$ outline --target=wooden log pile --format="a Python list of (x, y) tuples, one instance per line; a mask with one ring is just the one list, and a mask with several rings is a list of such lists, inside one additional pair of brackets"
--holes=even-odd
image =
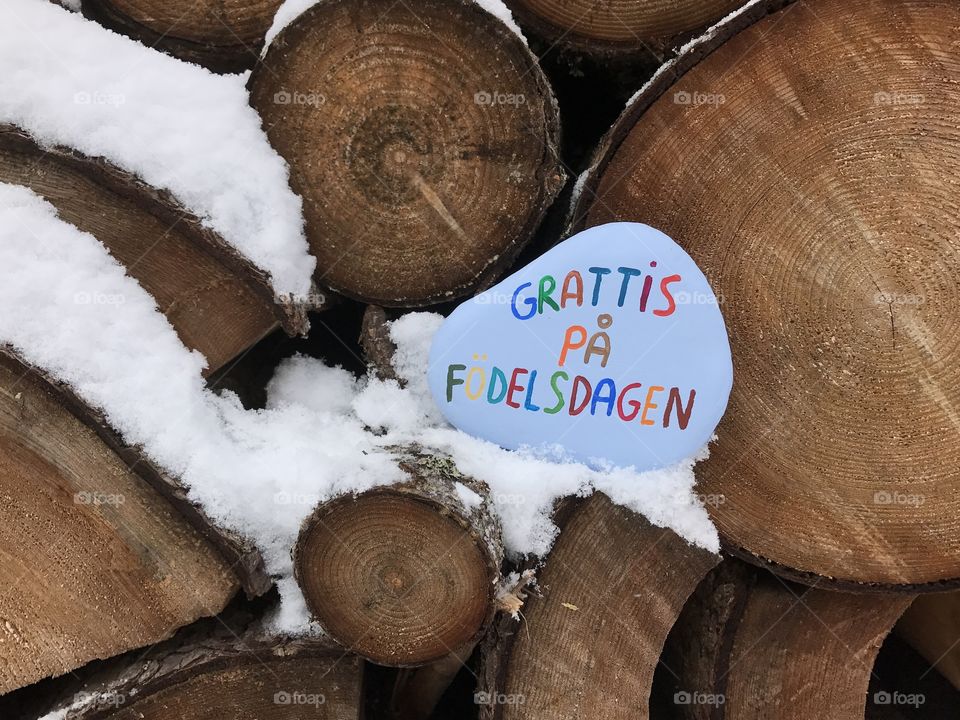
[[(448, 310), (576, 231), (612, 221), (640, 221), (668, 233), (694, 258), (720, 299), (736, 368), (733, 392), (708, 458), (696, 466), (697, 488), (721, 537), (722, 554), (704, 551), (599, 492), (558, 502), (552, 517), (560, 531), (545, 557), (511, 557), (489, 488), (442, 454), (407, 444), (390, 449), (407, 482), (327, 499), (311, 510), (291, 548), (295, 579), (318, 634), (293, 638), (269, 626), (277, 598), (258, 547), (213, 523), (180, 483), (123, 440), (103, 415), (6, 346), (0, 358), (0, 718), (87, 720), (246, 718), (562, 720), (689, 720), (950, 718), (960, 716), (960, 378), (957, 362), (960, 282), (960, 5), (949, 0), (609, 0), (511, 0), (507, 4), (534, 49), (556, 47), (591, 58), (587, 65), (543, 62), (508, 25), (471, 0), (325, 0), (312, 5), (264, 45), (280, 0), (81, 0), (85, 17), (167, 53), (222, 73), (252, 69), (246, 87), (270, 143), (289, 165), (291, 187), (303, 200), (305, 231), (325, 302), (311, 304), (312, 331), (303, 305), (277, 302), (267, 277), (167, 195), (101, 159), (40, 143), (15, 125), (0, 125), (0, 181), (28, 186), (55, 206), (62, 218), (96, 237), (155, 300), (186, 346), (205, 354), (210, 382), (258, 399), (279, 359), (300, 351), (400, 385), (388, 323), (411, 309)], [(570, 99), (583, 74), (631, 99), (619, 114)]]

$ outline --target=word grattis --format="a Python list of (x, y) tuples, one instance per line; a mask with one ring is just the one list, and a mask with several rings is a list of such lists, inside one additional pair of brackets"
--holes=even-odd
[(493, 365), (488, 379), (485, 368), (475, 364), (467, 373), (465, 364), (453, 363), (448, 365), (446, 379), (446, 402), (453, 402), (456, 388), (461, 387), (466, 398), (472, 401), (483, 399), (492, 406), (502, 403), (511, 408), (554, 415), (561, 413), (573, 416), (586, 412), (593, 416), (615, 416), (625, 422), (636, 422), (645, 427), (660, 424), (664, 428), (671, 428), (671, 419), (675, 417), (677, 429), (685, 431), (691, 418), (696, 395), (695, 388), (683, 393), (680, 388), (630, 382), (618, 388), (614, 379), (608, 377), (597, 380), (595, 384), (583, 375), (577, 374), (571, 379), (570, 374), (559, 369), (550, 375), (546, 392), (538, 385), (538, 371), (517, 367), (508, 374), (499, 367)]
[[(623, 308), (630, 298), (635, 300), (639, 312), (646, 313), (652, 300), (666, 302), (666, 306), (652, 309), (653, 316), (668, 317), (676, 311), (676, 302), (668, 286), (683, 279), (677, 273), (661, 278), (654, 291), (654, 276), (634, 267), (622, 266), (616, 268), (616, 275), (610, 267), (595, 266), (587, 268), (588, 281), (593, 283), (589, 288), (590, 305), (596, 307), (600, 302), (601, 295), (605, 293), (615, 294), (617, 308)], [(511, 311), (518, 320), (526, 320), (543, 313), (545, 308), (558, 311), (567, 307), (569, 302), (580, 308), (584, 303), (585, 287), (583, 274), (577, 270), (571, 270), (566, 275), (559, 289), (558, 300), (554, 296), (558, 288), (556, 278), (548, 274), (539, 278), (536, 291), (531, 294), (523, 292), (528, 288), (532, 288), (533, 282), (525, 282), (516, 287), (511, 299)], [(657, 268), (657, 261), (650, 261), (649, 268)], [(643, 279), (636, 283), (631, 282), (639, 278)]]

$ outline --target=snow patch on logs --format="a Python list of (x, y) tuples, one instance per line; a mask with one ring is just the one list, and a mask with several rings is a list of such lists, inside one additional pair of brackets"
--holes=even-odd
[(152, 299), (94, 237), (57, 218), (54, 207), (25, 187), (0, 184), (0, 305), (0, 339), (23, 358), (69, 386), (90, 405), (103, 410), (109, 423), (157, 464), (179, 480), (214, 521), (255, 541), (281, 592), (282, 606), (273, 622), (279, 631), (301, 633), (309, 630), (309, 615), (293, 576), (290, 553), (303, 521), (318, 504), (336, 496), (406, 480), (389, 448), (410, 443), (449, 454), (461, 472), (489, 484), (493, 506), (503, 524), (507, 552), (546, 554), (557, 532), (550, 517), (557, 498), (603, 490), (616, 501), (646, 515), (654, 524), (673, 528), (690, 542), (716, 552), (720, 544), (703, 506), (693, 494), (695, 457), (662, 471), (638, 473), (627, 470), (594, 471), (582, 465), (555, 463), (520, 452), (507, 451), (447, 426), (432, 399), (425, 378), (431, 338), (443, 319), (438, 314), (408, 314), (390, 324), (390, 339), (398, 346), (393, 363), (405, 386), (370, 375), (358, 380), (346, 371), (300, 356), (284, 361), (268, 388), (268, 405), (263, 411), (246, 411), (233, 393), (215, 394), (203, 385), (204, 357), (185, 348)]
[(309, 254), (304, 234), (301, 199), (289, 189), (286, 162), (269, 146), (256, 112), (249, 105), (243, 76), (217, 76), (200, 67), (172, 58), (105, 29), (57, 5), (33, 0), (5, 0), (0, 5), (0, 121), (16, 124), (45, 146), (64, 145), (94, 157), (102, 157), (171, 195), (271, 277), (277, 295), (308, 295), (315, 261)]
[[(271, 43), (283, 29), (292, 23), (303, 13), (311, 7), (326, 0), (285, 0), (276, 13), (272, 24), (266, 35), (260, 58), (264, 57)], [(502, 22), (526, 44), (527, 42), (521, 30), (515, 21), (511, 12), (502, 0), (472, 0), (479, 6)]]
[(650, 87), (661, 80), (663, 76), (675, 73), (679, 60), (695, 49), (710, 42), (716, 35), (730, 23), (755, 7), (769, 0), (750, 0), (709, 27), (704, 33), (690, 40), (677, 49), (673, 58), (659, 66), (649, 80), (629, 98), (625, 106), (629, 108), (638, 99), (644, 96)]

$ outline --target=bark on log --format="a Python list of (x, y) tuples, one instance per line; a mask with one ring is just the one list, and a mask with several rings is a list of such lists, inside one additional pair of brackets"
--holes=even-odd
[(297, 639), (273, 636), (256, 627), (240, 633), (219, 621), (191, 628), (165, 643), (141, 653), (110, 662), (62, 701), (63, 720), (222, 720), (229, 717), (238, 720), (356, 720), (360, 719), (362, 663), (359, 659), (316, 639)]
[(531, 51), (500, 21), (469, 0), (425, 0), (412, 11), (408, 5), (387, 0), (350, 0), (315, 5), (279, 34), (250, 78), (251, 102), (260, 113), (271, 143), (290, 164), (292, 188), (303, 197), (308, 239), (318, 261), (317, 282), (350, 297), (387, 306), (413, 307), (451, 300), (492, 283), (528, 241), (565, 179), (556, 156), (560, 124), (553, 94)]
[(692, 547), (671, 531), (654, 527), (641, 517), (596, 492), (590, 499), (560, 510), (557, 521), (562, 530), (537, 579), (542, 596), (528, 598), (521, 623), (503, 618), (489, 644), (500, 646), (488, 648), (481, 674), (481, 718), (563, 720), (586, 717), (610, 719), (647, 719), (650, 688), (662, 646), (687, 597), (706, 573), (720, 560), (718, 556)]
[(679, 674), (673, 699), (679, 719), (752, 720), (759, 717), (798, 720), (824, 716), (826, 707), (832, 720), (861, 720), (864, 716), (867, 692), (873, 665), (882, 642), (912, 598), (903, 594), (850, 594), (791, 584), (762, 571), (722, 570), (697, 590), (693, 604), (683, 612), (665, 654), (666, 662), (683, 653), (683, 661), (670, 667)]
[(55, 206), (62, 219), (95, 236), (157, 302), (157, 306), (168, 318), (185, 345), (202, 353), (208, 361), (210, 375), (280, 325), (291, 335), (305, 332), (307, 324), (304, 310), (295, 304), (277, 303), (267, 277), (169, 197), (106, 162), (61, 147), (41, 148), (23, 131), (9, 125), (0, 125), (0, 181), (28, 186)]
[(355, 496), (343, 496), (320, 505), (304, 523), (294, 551), (295, 575), (313, 616), (337, 643), (376, 663), (393, 666), (414, 666), (432, 662), (477, 639), (492, 619), (503, 554), (499, 521), (491, 512), (487, 486), (460, 474), (449, 459), (408, 448), (397, 450), (398, 463), (411, 476), (410, 482), (371, 490)]
[(743, 4), (743, 0), (611, 0), (599, 3), (587, 0), (508, 0), (508, 6), (524, 29), (554, 46), (558, 45), (594, 55), (616, 59), (647, 54), (659, 56), (684, 37), (703, 29)]
[(82, 0), (82, 10), (85, 16), (117, 32), (131, 37), (146, 45), (187, 61), (202, 65), (219, 73), (234, 73), (252, 68), (259, 56), (266, 33), (282, 0), (145, 0)]
[(665, 643), (658, 673), (663, 682), (658, 689), (663, 696), (655, 698), (665, 717), (680, 720), (723, 720), (723, 705), (703, 702), (678, 703), (678, 693), (685, 693), (692, 698), (693, 692), (724, 696), (730, 669), (730, 656), (736, 629), (744, 611), (750, 590), (756, 579), (755, 568), (739, 561), (725, 560), (707, 574), (686, 603)]
[(359, 342), (362, 349), (364, 358), (369, 368), (373, 370), (377, 377), (383, 380), (397, 380), (401, 385), (405, 384), (398, 376), (392, 364), (392, 359), (397, 347), (390, 338), (388, 322), (389, 318), (384, 308), (376, 305), (368, 305), (364, 312)]
[(901, 637), (956, 688), (960, 691), (960, 592), (926, 594), (919, 596), (905, 613), (896, 626), (896, 634)]
[(5, 561), (0, 565), (0, 608), (3, 661), (0, 665), (0, 693), (79, 667), (90, 660), (107, 657), (167, 638), (180, 626), (220, 611), (242, 583), (251, 596), (269, 588), (259, 555), (232, 536), (218, 533), (184, 497), (182, 490), (119, 440), (102, 419), (65, 388), (55, 384), (4, 351), (0, 357), (0, 550)]
[(960, 375), (951, 359), (960, 338), (954, 331), (954, 297), (960, 290), (960, 217), (942, 179), (960, 173), (960, 129), (951, 121), (960, 56), (952, 29), (960, 23), (960, 5), (936, 1), (814, 0), (780, 7), (783, 2), (760, 3), (693, 45), (681, 58), (665, 67), (623, 114), (601, 143), (573, 214), (575, 228), (617, 220), (645, 221), (675, 238), (701, 266), (723, 304), (738, 378), (709, 460), (697, 467), (702, 492), (725, 496), (725, 504), (708, 509), (731, 550), (807, 583), (833, 577), (840, 586), (886, 585), (903, 587), (956, 582), (960, 575), (960, 444), (943, 440), (957, 436)]

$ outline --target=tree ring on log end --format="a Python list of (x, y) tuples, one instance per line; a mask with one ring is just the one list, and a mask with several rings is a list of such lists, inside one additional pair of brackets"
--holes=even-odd
[(346, 296), (387, 306), (418, 306), (454, 299), (490, 282), (508, 266), (536, 228), (563, 181), (556, 154), (559, 131), (556, 106), (548, 84), (529, 49), (504, 24), (471, 2), (426, 0), (413, 12), (404, 4), (375, 0), (362, 3), (321, 3), (309, 9), (275, 39), (250, 79), (251, 103), (260, 113), (272, 146), (290, 163), (291, 187), (303, 197), (308, 240), (318, 261), (316, 281)]
[(698, 466), (699, 491), (724, 497), (724, 502), (708, 509), (725, 540), (774, 566), (841, 582), (913, 590), (924, 584), (956, 582), (960, 575), (960, 374), (953, 359), (960, 348), (956, 309), (960, 296), (960, 214), (950, 184), (960, 171), (955, 82), (960, 66), (954, 30), (960, 23), (960, 5), (934, 1), (818, 0), (791, 4), (740, 31), (738, 19), (721, 45), (715, 37), (689, 51), (696, 64), (680, 61), (669, 74), (678, 79), (637, 100), (610, 131), (595, 163), (600, 173), (587, 225), (617, 220), (645, 221), (676, 238), (704, 271), (723, 304), (737, 373), (728, 410), (709, 460)]
[(304, 524), (294, 552), (295, 574), (312, 614), (329, 634), (343, 646), (382, 665), (413, 666), (439, 659), (477, 637), (490, 616), (494, 589), (491, 579), (491, 559), (485, 545), (471, 533), (466, 520), (426, 498), (382, 488), (355, 496), (345, 496), (321, 505)]
[(671, 39), (702, 29), (743, 4), (740, 0), (607, 0), (600, 2), (593, 0), (508, 0), (509, 5), (521, 24), (551, 42), (571, 46), (579, 50), (600, 55), (626, 55), (646, 52), (652, 55), (656, 49), (664, 49)]

